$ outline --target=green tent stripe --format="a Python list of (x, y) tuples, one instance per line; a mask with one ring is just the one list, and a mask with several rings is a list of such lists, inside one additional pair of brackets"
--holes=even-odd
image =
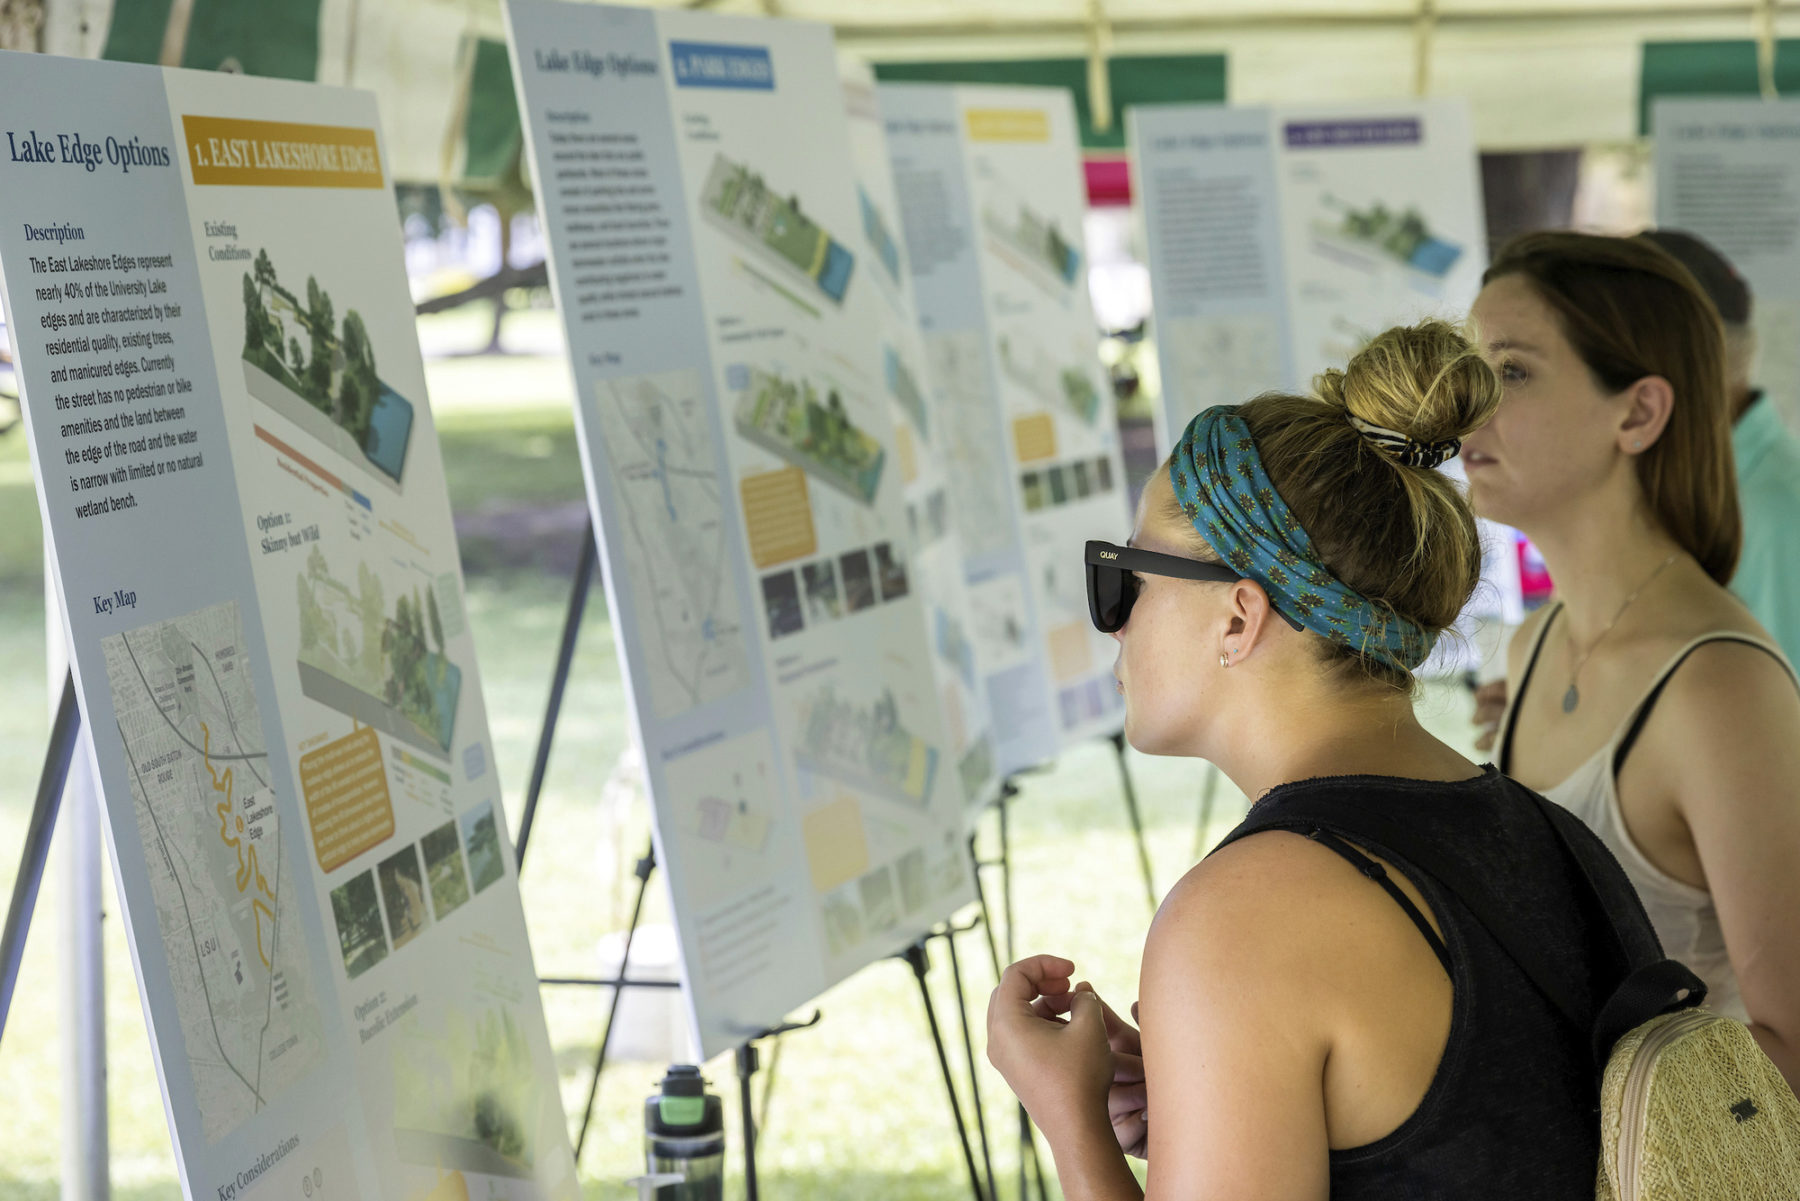
[(978, 61), (886, 62), (874, 66), (878, 80), (1064, 87), (1073, 92), (1084, 149), (1124, 149), (1124, 110), (1131, 105), (1158, 103), (1222, 102), (1226, 99), (1227, 57), (1221, 54), (1179, 56), (1128, 56), (1111, 58), (1106, 62), (1114, 116), (1111, 128), (1103, 133), (1093, 128), (1089, 94), (1087, 60), (1080, 58)]
[[(1747, 39), (1643, 43), (1640, 76), (1639, 133), (1649, 135), (1652, 102), (1662, 97), (1756, 97), (1761, 95), (1755, 41)], [(1800, 39), (1780, 39), (1776, 44), (1774, 71), (1776, 90), (1783, 96), (1800, 94)]]
[[(229, 66), (251, 75), (311, 81), (318, 75), (320, 0), (257, 0), (256, 4), (235, 0), (194, 0), (180, 66), (208, 70)], [(103, 54), (109, 60), (158, 63), (174, 0), (116, 0)]]
[(503, 41), (483, 39), (476, 44), (471, 80), (471, 96), (464, 131), (465, 164), (463, 178), (472, 182), (497, 182), (516, 172), (523, 143), (523, 134), (507, 47)]

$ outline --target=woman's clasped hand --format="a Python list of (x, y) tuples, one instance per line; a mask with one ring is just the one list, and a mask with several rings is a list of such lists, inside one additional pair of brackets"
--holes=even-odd
[(991, 997), (988, 1012), (988, 1057), (1054, 1145), (1086, 1127), (1091, 1131), (1104, 1121), (1121, 1151), (1139, 1158), (1146, 1157), (1148, 1137), (1145, 1077), (1139, 1031), (1109, 1007), (1086, 981), (1075, 982), (1073, 961), (1044, 953), (1024, 959), (1008, 967)]

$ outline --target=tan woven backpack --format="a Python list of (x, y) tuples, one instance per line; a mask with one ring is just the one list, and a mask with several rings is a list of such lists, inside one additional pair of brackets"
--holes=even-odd
[(1683, 1008), (1638, 1024), (1616, 1041), (1606, 1062), (1601, 1095), (1602, 1151), (1596, 1187), (1597, 1201), (1800, 1201), (1800, 1101), (1742, 1023), (1701, 1008)]

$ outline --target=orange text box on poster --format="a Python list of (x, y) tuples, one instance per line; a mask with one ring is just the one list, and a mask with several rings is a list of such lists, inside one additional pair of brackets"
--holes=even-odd
[(1015, 419), (1012, 425), (1016, 456), (1021, 463), (1035, 462), (1054, 457), (1056, 453), (1056, 435), (1054, 421), (1050, 415), (1040, 413)]
[(374, 129), (191, 115), (183, 115), (183, 130), (195, 185), (316, 187), (333, 188), (381, 188), (385, 186), (376, 135)]
[(328, 873), (394, 835), (395, 821), (379, 740), (374, 729), (366, 727), (304, 755), (300, 760), (301, 789), (312, 830), (316, 858), (322, 871)]
[(805, 472), (796, 466), (775, 471), (748, 476), (739, 485), (752, 560), (759, 569), (814, 554), (817, 549), (817, 536), (811, 511)]

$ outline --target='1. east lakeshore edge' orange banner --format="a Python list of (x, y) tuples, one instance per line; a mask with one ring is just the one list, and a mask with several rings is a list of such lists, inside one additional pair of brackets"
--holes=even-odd
[(193, 179), (196, 185), (383, 188), (384, 184), (376, 135), (372, 129), (190, 115), (182, 118)]

